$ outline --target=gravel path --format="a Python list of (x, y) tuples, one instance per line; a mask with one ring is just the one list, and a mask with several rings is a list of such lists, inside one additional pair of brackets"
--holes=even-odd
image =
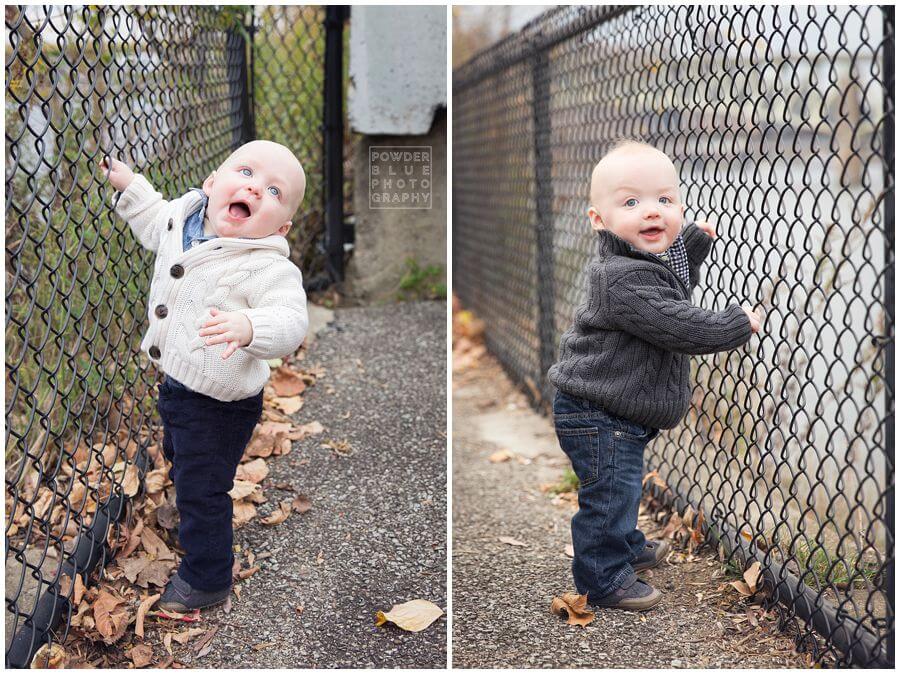
[[(205, 626), (220, 626), (209, 653), (199, 658), (183, 648), (176, 653), (178, 662), (197, 668), (445, 667), (446, 663), (446, 615), (420, 633), (405, 632), (393, 626), (374, 627), (375, 612), (412, 599), (427, 599), (446, 609), (446, 303), (434, 302), (336, 310), (334, 323), (320, 332), (305, 361), (325, 368), (325, 375), (304, 394), (305, 406), (294, 416), (301, 424), (317, 420), (327, 428), (322, 435), (297, 443), (289, 455), (269, 462), (271, 472), (262, 485), (270, 502), (259, 509), (262, 517), (290, 493), (273, 488), (286, 481), (311, 498), (314, 508), (275, 527), (264, 527), (256, 520), (237, 531), (235, 543), (259, 555), (269, 552), (271, 556), (259, 562), (261, 571), (241, 582), (241, 595), (227, 615), (221, 607), (210, 613)], [(353, 454), (343, 457), (319, 445), (329, 440), (349, 442)]]
[[(532, 412), (493, 360), (482, 359), (483, 366), (454, 376), (453, 413), (453, 666), (464, 668), (550, 667), (563, 668), (805, 668), (805, 657), (794, 653), (792, 639), (776, 631), (774, 617), (762, 617), (759, 628), (751, 626), (746, 607), (731, 588), (721, 589), (725, 581), (712, 551), (691, 555), (673, 551), (667, 563), (642, 575), (665, 594), (661, 605), (643, 614), (614, 610), (598, 611), (595, 621), (585, 628), (570, 626), (548, 612), (552, 596), (574, 591), (566, 548), (571, 542), (568, 522), (575, 511), (571, 501), (546, 495), (539, 486), (559, 482), (568, 461), (557, 446), (551, 421)], [(639, 525), (653, 539), (662, 529), (650, 515), (643, 515)], [(487, 457), (505, 448), (524, 457), (495, 463)], [(527, 547), (508, 545), (497, 540), (504, 535), (525, 543)]]

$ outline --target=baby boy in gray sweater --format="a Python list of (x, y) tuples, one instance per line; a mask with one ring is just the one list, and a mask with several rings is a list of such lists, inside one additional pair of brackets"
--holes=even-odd
[(575, 587), (595, 606), (645, 610), (659, 602), (661, 594), (634, 574), (660, 564), (669, 549), (664, 542), (648, 542), (636, 525), (643, 477), (643, 449), (661, 430), (676, 427), (691, 405), (690, 356), (729, 350), (745, 344), (760, 327), (760, 317), (748, 307), (732, 304), (717, 313), (693, 306), (690, 295), (716, 233), (712, 225), (704, 222), (685, 225), (676, 168), (665, 154), (637, 140), (619, 142), (593, 169), (589, 220), (599, 235), (599, 252), (587, 267), (587, 297), (575, 314), (573, 326), (561, 337), (559, 361), (549, 369), (549, 379), (557, 387), (553, 413), (558, 438), (579, 479), (579, 509), (572, 521)]

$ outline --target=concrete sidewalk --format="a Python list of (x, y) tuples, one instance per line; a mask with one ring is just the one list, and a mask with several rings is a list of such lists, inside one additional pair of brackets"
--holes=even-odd
[[(290, 455), (269, 461), (271, 472), (262, 485), (270, 502), (259, 509), (261, 517), (292, 493), (274, 487), (285, 482), (312, 499), (312, 510), (276, 526), (261, 526), (258, 518), (236, 532), (235, 543), (267, 558), (257, 562), (262, 570), (240, 583), (241, 595), (227, 615), (221, 607), (205, 616), (204, 627), (220, 626), (209, 652), (201, 658), (180, 648), (177, 660), (193, 668), (277, 668), (392, 667), (443, 668), (446, 663), (446, 614), (420, 633), (405, 632), (394, 626), (374, 627), (376, 612), (411, 599), (427, 599), (446, 609), (446, 303), (431, 302), (336, 310), (333, 322), (320, 332), (303, 365), (324, 367), (325, 373), (304, 395), (304, 407), (294, 416), (299, 423), (318, 421), (325, 426), (325, 433), (296, 443)], [(320, 446), (327, 441), (349, 442), (349, 456)]]
[[(772, 615), (758, 619), (759, 627), (754, 627), (745, 607), (731, 588), (719, 589), (728, 579), (721, 577), (720, 564), (709, 549), (691, 556), (675, 551), (662, 566), (641, 575), (665, 594), (660, 605), (645, 613), (601, 609), (588, 627), (569, 626), (548, 611), (553, 596), (575, 591), (566, 547), (571, 543), (570, 520), (576, 509), (570, 500), (551, 497), (539, 487), (559, 482), (569, 462), (558, 446), (551, 420), (533, 412), (493, 359), (484, 357), (479, 368), (454, 376), (453, 413), (453, 666), (463, 668), (790, 668), (807, 666), (804, 656), (793, 653), (793, 639), (777, 631)], [(662, 527), (646, 515), (639, 524), (651, 539), (659, 536)], [(492, 463), (490, 455), (505, 449), (520, 457)], [(499, 537), (509, 537), (524, 545), (504, 544)]]

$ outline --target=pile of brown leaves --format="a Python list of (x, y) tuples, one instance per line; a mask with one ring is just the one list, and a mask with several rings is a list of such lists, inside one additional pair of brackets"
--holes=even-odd
[[(203, 627), (199, 611), (189, 615), (170, 614), (150, 610), (181, 560), (176, 531), (178, 520), (174, 488), (168, 476), (169, 467), (157, 442), (147, 448), (153, 463), (144, 480), (144, 496), (131, 504), (129, 516), (119, 527), (112, 527), (108, 539), (115, 561), (107, 566), (98, 582), (87, 589), (80, 578), (64, 577), (62, 590), (73, 605), (67, 641), (40, 649), (33, 660), (35, 667), (178, 667), (173, 648), (193, 642), (193, 652), (200, 657), (209, 651), (217, 626)], [(258, 516), (257, 506), (270, 500), (262, 488), (269, 471), (266, 461), (290, 453), (293, 441), (321, 434), (325, 430), (318, 421), (299, 426), (288, 416), (303, 407), (303, 391), (325, 373), (321, 368), (302, 369), (298, 359), (290, 359), (275, 369), (264, 393), (264, 415), (244, 453), (230, 494), (234, 505), (233, 527), (238, 528)], [(59, 484), (62, 494), (70, 489), (68, 500), (73, 510), (80, 510), (82, 521), (88, 526), (100, 499), (107, 497), (115, 483), (121, 483), (127, 496), (136, 496), (140, 490), (139, 475), (133, 460), (138, 444), (133, 440), (126, 444), (120, 443), (76, 448), (72, 462), (63, 464)], [(79, 528), (56, 495), (45, 486), (37, 492), (37, 476), (28, 476), (25, 481), (16, 513), (7, 499), (12, 535), (26, 528), (31, 517), (47, 517), (53, 526), (52, 533), (72, 545)], [(259, 522), (272, 526), (284, 522), (293, 513), (306, 513), (313, 502), (287, 482), (273, 485), (276, 490), (294, 492)], [(238, 582), (260, 571), (254, 552), (237, 550), (233, 578)], [(34, 516), (20, 505), (36, 495)], [(234, 585), (234, 595), (240, 598), (240, 585)], [(29, 542), (30, 546), (43, 543), (35, 537)]]
[(463, 309), (455, 294), (452, 301), (453, 315), (452, 331), (453, 351), (453, 364), (452, 368), (455, 373), (462, 372), (478, 365), (479, 361), (487, 352), (483, 341), (484, 323), (473, 315), (471, 311)]

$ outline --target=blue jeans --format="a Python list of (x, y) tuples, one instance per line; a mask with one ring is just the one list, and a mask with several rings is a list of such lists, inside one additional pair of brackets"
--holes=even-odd
[(206, 591), (215, 591), (231, 586), (233, 557), (232, 500), (228, 493), (232, 489), (235, 472), (261, 414), (263, 393), (239, 401), (223, 402), (176, 384), (167, 377), (159, 387), (158, 410), (163, 423), (163, 449), (165, 456), (172, 464), (170, 475), (176, 490), (176, 505), (180, 516), (179, 541), (185, 553), (178, 571), (180, 577), (193, 588)]
[(643, 533), (637, 529), (637, 519), (642, 490), (644, 448), (660, 431), (608, 413), (596, 403), (557, 391), (554, 401), (554, 422), (561, 447), (567, 455), (580, 482), (578, 494), (579, 509), (571, 523), (574, 553), (573, 574), (577, 591), (592, 601), (618, 589), (625, 579), (634, 573), (631, 563), (644, 548), (646, 541)]

